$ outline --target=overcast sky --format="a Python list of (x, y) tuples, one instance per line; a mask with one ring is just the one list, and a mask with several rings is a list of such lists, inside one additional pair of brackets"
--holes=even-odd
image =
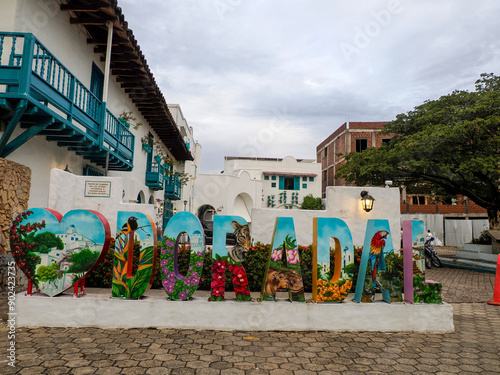
[(316, 146), (348, 119), (352, 121), (391, 121), (400, 113), (407, 112), (428, 99), (436, 99), (456, 89), (473, 90), (475, 82), (483, 72), (500, 74), (500, 2), (493, 0), (346, 1), (336, 0), (118, 0), (125, 16), (168, 103), (179, 104), (202, 149), (201, 169), (202, 173), (218, 173), (223, 170), (223, 156), (243, 156), (315, 158)]

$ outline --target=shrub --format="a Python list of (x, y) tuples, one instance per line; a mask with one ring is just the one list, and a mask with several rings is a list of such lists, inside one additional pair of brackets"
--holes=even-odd
[(479, 244), (490, 245), (492, 244), (492, 240), (490, 234), (489, 236), (488, 231), (484, 230), (478, 238), (474, 238), (472, 241), (472, 244)]

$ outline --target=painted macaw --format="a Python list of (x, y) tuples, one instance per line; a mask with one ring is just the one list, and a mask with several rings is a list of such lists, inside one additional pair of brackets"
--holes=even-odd
[(383, 250), (385, 246), (385, 240), (389, 234), (386, 230), (382, 230), (375, 233), (375, 234), (372, 238), (370, 245), (370, 254), (369, 258), (371, 263), (372, 269), (372, 286), (375, 287), (376, 285), (376, 275), (379, 261), (379, 257)]

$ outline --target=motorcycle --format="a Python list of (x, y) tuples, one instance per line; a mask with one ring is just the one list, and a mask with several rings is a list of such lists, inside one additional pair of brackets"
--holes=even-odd
[(440, 268), (442, 265), (441, 261), (434, 250), (434, 246), (432, 244), (432, 240), (433, 242), (434, 238), (432, 238), (425, 241), (424, 247), (425, 265), (427, 269), (429, 269), (433, 266)]

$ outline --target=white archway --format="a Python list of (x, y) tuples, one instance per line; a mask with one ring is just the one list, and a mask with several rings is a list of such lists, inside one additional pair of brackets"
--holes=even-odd
[(245, 193), (240, 193), (235, 198), (233, 211), (234, 215), (240, 216), (249, 222), (251, 221), (251, 213), (253, 206), (253, 201), (249, 194)]

